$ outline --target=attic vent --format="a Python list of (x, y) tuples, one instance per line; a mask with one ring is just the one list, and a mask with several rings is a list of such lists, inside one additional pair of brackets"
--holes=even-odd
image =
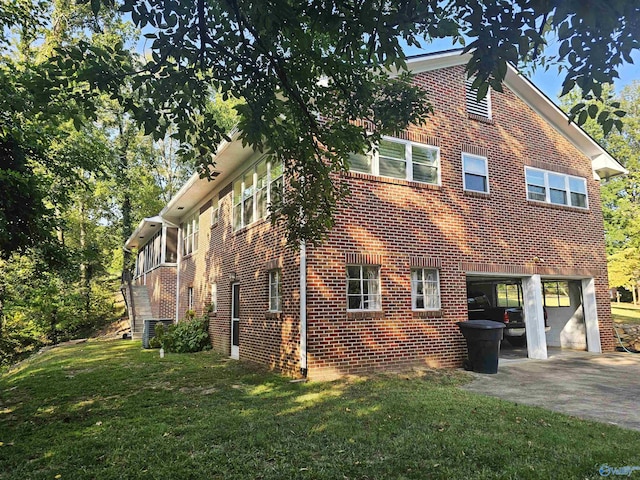
[(480, 101), (477, 100), (477, 89), (472, 89), (473, 78), (469, 79), (466, 79), (465, 83), (466, 97), (466, 106), (468, 114), (481, 117), (488, 119), (491, 119), (491, 104), (490, 99), (491, 89), (488, 91), (486, 96)]

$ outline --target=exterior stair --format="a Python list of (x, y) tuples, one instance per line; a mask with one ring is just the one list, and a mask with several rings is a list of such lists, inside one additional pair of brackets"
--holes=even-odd
[(144, 320), (153, 318), (148, 292), (146, 286), (142, 285), (134, 285), (130, 284), (124, 284), (121, 290), (125, 298), (130, 322), (131, 332), (132, 339), (141, 339), (143, 334)]

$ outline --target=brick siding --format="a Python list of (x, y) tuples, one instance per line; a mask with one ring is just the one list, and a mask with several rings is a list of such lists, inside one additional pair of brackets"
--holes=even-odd
[[(424, 127), (413, 126), (400, 137), (440, 147), (441, 185), (437, 186), (354, 173), (345, 176), (353, 194), (336, 216), (336, 224), (323, 246), (308, 249), (308, 369), (311, 379), (382, 369), (400, 369), (415, 364), (437, 367), (459, 367), (467, 350), (455, 322), (467, 319), (466, 273), (595, 277), (602, 350), (613, 350), (612, 326), (608, 295), (604, 235), (598, 183), (593, 179), (591, 161), (510, 91), (492, 93), (492, 120), (486, 123), (466, 114), (463, 66), (418, 74), (415, 81), (428, 91), (436, 112)], [(180, 316), (187, 310), (187, 288), (193, 287), (195, 312), (202, 315), (210, 302), (211, 282), (217, 283), (218, 309), (210, 315), (210, 335), (214, 350), (230, 354), (231, 283), (234, 278), (240, 283), (240, 357), (294, 375), (299, 374), (299, 255), (285, 246), (283, 230), (262, 220), (236, 232), (231, 229), (232, 193), (227, 186), (211, 194), (220, 197), (220, 220), (212, 226), (208, 198), (201, 203), (199, 249), (180, 262)], [(527, 200), (524, 171), (526, 165), (584, 177), (588, 183), (589, 210), (552, 206)], [(346, 312), (346, 264), (358, 261), (379, 263), (382, 292), (382, 312)], [(435, 312), (412, 312), (410, 276), (411, 267), (439, 268), (442, 308)], [(490, 194), (463, 192), (461, 153), (483, 154), (488, 160)], [(282, 314), (268, 313), (268, 270), (275, 267), (282, 269)]]

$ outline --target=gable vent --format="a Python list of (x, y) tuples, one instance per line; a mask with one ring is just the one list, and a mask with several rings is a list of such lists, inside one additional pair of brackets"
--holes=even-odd
[(477, 89), (473, 89), (471, 86), (474, 79), (466, 79), (465, 83), (466, 97), (466, 106), (468, 114), (483, 117), (489, 119), (491, 118), (490, 98), (491, 90), (490, 88), (486, 96), (480, 101), (477, 100)]

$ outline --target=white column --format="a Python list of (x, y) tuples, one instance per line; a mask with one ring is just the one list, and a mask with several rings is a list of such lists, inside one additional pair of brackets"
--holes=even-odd
[(595, 289), (595, 282), (593, 278), (582, 280), (583, 302), (583, 306), (587, 340), (587, 351), (601, 353), (601, 347), (597, 309)]
[(528, 349), (528, 357), (534, 359), (548, 359), (547, 348), (544, 324), (544, 316), (542, 292), (542, 284), (540, 275), (534, 275), (522, 279), (523, 294), (524, 298), (523, 312), (526, 329), (526, 333)]

